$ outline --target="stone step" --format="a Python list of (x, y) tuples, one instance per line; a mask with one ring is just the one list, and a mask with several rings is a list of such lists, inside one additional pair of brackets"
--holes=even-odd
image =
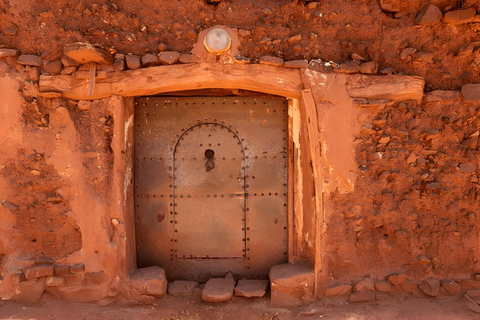
[(235, 284), (235, 280), (229, 277), (227, 278), (213, 278), (207, 281), (204, 288), (202, 292), (202, 300), (206, 302), (213, 302), (215, 303), (220, 302), (224, 302), (228, 301), (233, 297), (234, 293)]
[(239, 280), (237, 285), (235, 288), (235, 293), (237, 296), (248, 297), (263, 297), (266, 293), (268, 289), (269, 284), (269, 280)]

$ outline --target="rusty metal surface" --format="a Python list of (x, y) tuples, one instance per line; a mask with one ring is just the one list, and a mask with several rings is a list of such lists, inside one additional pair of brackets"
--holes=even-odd
[(135, 198), (137, 262), (140, 267), (154, 265), (165, 267), (168, 279), (190, 279), (204, 281), (213, 276), (220, 276), (229, 271), (239, 276), (264, 279), (273, 265), (287, 261), (287, 142), (288, 138), (286, 101), (268, 98), (240, 97), (143, 97), (136, 100), (135, 125), (136, 129), (135, 154)]

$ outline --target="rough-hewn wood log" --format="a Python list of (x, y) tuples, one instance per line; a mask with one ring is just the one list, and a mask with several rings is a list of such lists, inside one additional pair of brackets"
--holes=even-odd
[(88, 96), (88, 88), (89, 84), (87, 80), (64, 75), (52, 76), (42, 76), (40, 80), (40, 92), (60, 92), (64, 97), (74, 99), (96, 99), (108, 97), (115, 94), (127, 97), (133, 96), (152, 95), (166, 92), (188, 90), (219, 88), (232, 89), (241, 89), (255, 91), (287, 97), (300, 98), (300, 92), (304, 88), (299, 70), (260, 65), (246, 65), (238, 64), (230, 65), (201, 63), (203, 64), (191, 64), (153, 67), (129, 71), (111, 73), (107, 79), (96, 79), (93, 95)]
[(357, 74), (348, 76), (345, 86), (349, 95), (353, 98), (376, 99), (382, 99), (395, 101), (410, 100), (422, 100), (424, 91), (425, 80), (423, 78), (415, 76), (392, 75), (384, 76), (373, 76)]

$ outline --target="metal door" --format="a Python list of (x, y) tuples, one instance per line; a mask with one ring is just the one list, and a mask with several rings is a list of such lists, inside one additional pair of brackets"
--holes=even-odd
[(139, 267), (157, 265), (165, 269), (168, 280), (183, 279), (205, 281), (214, 276), (221, 276), (230, 271), (239, 276), (255, 278), (267, 278), (270, 267), (287, 261), (287, 157), (288, 151), (287, 104), (285, 100), (268, 98), (240, 97), (142, 97), (136, 99), (135, 120), (135, 199), (137, 262)]

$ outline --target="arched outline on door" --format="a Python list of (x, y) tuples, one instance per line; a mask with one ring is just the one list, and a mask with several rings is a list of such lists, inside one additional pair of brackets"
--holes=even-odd
[[(241, 167), (243, 179), (243, 213), (244, 249), (243, 247), (244, 253), (242, 259), (246, 259), (248, 250), (247, 241), (247, 222), (246, 224), (247, 204), (246, 206), (248, 192), (246, 192), (247, 184), (245, 170), (246, 164), (245, 149), (241, 140), (236, 133), (232, 130), (232, 126), (227, 126), (223, 124), (216, 122), (200, 122), (185, 130), (176, 141), (173, 150), (172, 162), (173, 162), (172, 182), (173, 206), (172, 210), (174, 213), (173, 218), (174, 224), (173, 222), (174, 229), (176, 224), (176, 212), (175, 214), (176, 200), (177, 196), (175, 192), (176, 188), (175, 181), (175, 165), (177, 148), (186, 133), (197, 127), (204, 125), (214, 125), (222, 127), (226, 129), (236, 137), (241, 148), (242, 152), (242, 167)], [(217, 259), (233, 259), (231, 258), (214, 258)], [(203, 258), (192, 257), (195, 259), (201, 259)], [(173, 257), (178, 258), (175, 254)], [(209, 259), (208, 257), (202, 259)], [(174, 233), (176, 233), (176, 228)]]

